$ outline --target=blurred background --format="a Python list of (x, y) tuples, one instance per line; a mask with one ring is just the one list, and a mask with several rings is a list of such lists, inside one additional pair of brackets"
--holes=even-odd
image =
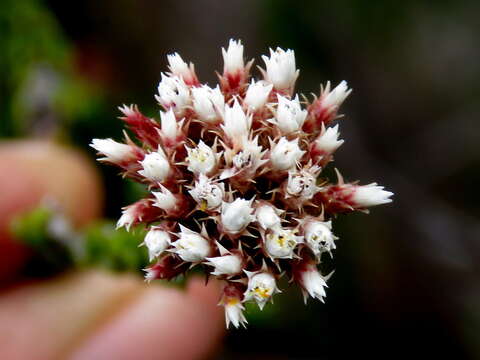
[[(137, 103), (146, 114), (159, 117), (153, 96), (162, 71), (166, 70), (166, 54), (177, 50), (186, 61), (194, 61), (200, 80), (215, 84), (214, 70), (222, 70), (220, 47), (227, 45), (229, 38), (243, 39), (248, 59), (255, 57), (257, 65), (263, 65), (259, 57), (273, 47), (293, 48), (301, 74), (296, 89), (304, 94), (318, 93), (320, 82), (347, 80), (354, 92), (341, 109), (346, 116), (340, 120), (341, 137), (347, 141), (336, 154), (336, 165), (348, 180), (376, 181), (395, 193), (393, 204), (373, 209), (372, 215), (354, 214), (336, 219), (335, 232), (340, 237), (334, 259), (335, 273), (330, 281), (326, 303), (310, 302), (304, 307), (301, 295), (292, 289), (261, 313), (251, 310), (249, 330), (230, 330), (218, 359), (340, 359), (349, 356), (376, 358), (480, 358), (480, 192), (476, 189), (480, 181), (480, 27), (478, 21), (479, 1), (391, 1), (373, 0), (304, 1), (272, 0), (194, 1), (116, 0), (69, 2), (57, 0), (3, 0), (0, 5), (0, 136), (4, 138), (51, 138), (83, 150), (94, 163), (95, 155), (87, 146), (92, 137), (122, 137), (117, 105)], [(98, 166), (107, 187), (105, 217), (118, 218), (121, 207), (137, 199), (140, 188), (121, 179), (114, 168)]]

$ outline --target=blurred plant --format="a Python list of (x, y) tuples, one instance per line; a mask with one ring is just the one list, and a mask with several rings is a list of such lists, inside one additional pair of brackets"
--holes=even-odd
[(344, 142), (339, 139), (338, 126), (328, 127), (339, 115), (339, 107), (351, 92), (344, 81), (332, 89), (329, 81), (311, 102), (304, 98), (305, 110), (294, 90), (298, 73), (293, 50), (270, 50), (270, 56), (262, 56), (266, 69), (260, 69), (264, 79), (249, 83), (252, 61), (245, 63), (241, 41), (230, 40), (228, 49), (222, 49), (224, 70), (215, 89), (199, 83), (193, 64), (188, 64), (176, 53), (168, 56), (170, 72), (162, 75), (156, 99), (164, 110), (160, 112), (161, 123), (143, 115), (135, 105), (121, 107), (122, 119), (138, 140), (139, 146), (126, 135), (126, 144), (109, 139), (93, 139), (91, 145), (103, 156), (99, 160), (120, 167), (123, 175), (147, 186), (150, 192), (146, 197), (125, 208), (116, 226), (129, 230), (132, 225), (145, 224), (150, 228), (142, 244), (148, 248), (150, 261), (157, 261), (146, 270), (146, 280), (172, 279), (200, 264), (207, 276), (213, 276), (225, 282), (220, 302), (225, 308), (226, 323), (237, 327), (246, 323), (243, 303), (253, 301), (262, 309), (279, 290), (277, 281), (285, 275), (300, 287), (306, 300), (308, 296), (324, 301), (327, 276), (323, 276), (317, 268), (325, 252), (332, 256), (336, 238), (332, 231), (331, 219), (337, 214), (358, 210), (366, 212), (368, 207), (391, 202), (391, 194), (375, 183), (364, 185), (345, 182), (337, 170), (338, 181), (335, 185), (320, 176), (322, 169), (333, 160), (333, 154)]
[(31, 135), (42, 136), (68, 136), (72, 121), (90, 116), (97, 111), (102, 100), (98, 91), (74, 70), (73, 48), (64, 36), (55, 19), (39, 0), (5, 0), (0, 3), (0, 42), (2, 46), (2, 56), (0, 56), (0, 70), (3, 74), (0, 83), (0, 96), (2, 100), (0, 130), (0, 136), (6, 137)]
[(90, 225), (78, 233), (71, 226), (69, 220), (50, 203), (46, 203), (16, 218), (12, 223), (12, 232), (19, 240), (31, 248), (34, 253), (34, 260), (30, 262), (33, 275), (53, 273), (67, 269), (73, 266), (80, 267), (100, 266), (115, 271), (138, 271), (147, 265), (147, 253), (144, 248), (138, 248), (138, 242), (145, 236), (145, 232), (140, 229), (135, 232), (128, 232), (124, 230), (116, 230), (113, 223), (106, 221), (100, 221)]

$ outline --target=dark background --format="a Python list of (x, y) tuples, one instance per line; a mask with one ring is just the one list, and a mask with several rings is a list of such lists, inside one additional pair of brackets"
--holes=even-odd
[[(341, 110), (347, 116), (340, 120), (341, 136), (346, 141), (336, 155), (336, 165), (348, 180), (377, 181), (395, 193), (393, 204), (373, 209), (371, 215), (357, 214), (338, 218), (333, 227), (340, 238), (334, 258), (335, 275), (330, 279), (326, 304), (311, 302), (305, 307), (297, 291), (287, 291), (262, 313), (251, 309), (249, 330), (230, 331), (219, 359), (340, 359), (348, 356), (374, 358), (480, 358), (480, 275), (479, 271), (480, 239), (480, 124), (480, 48), (479, 3), (475, 1), (383, 1), (379, 0), (297, 1), (218, 1), (90, 0), (78, 2), (27, 0), (22, 1), (4, 0), (0, 6), (0, 39), (2, 43), (0, 93), (1, 137), (49, 137), (81, 147), (94, 159), (94, 153), (86, 148), (92, 137), (120, 137), (121, 127), (115, 106), (137, 102), (148, 115), (158, 116), (153, 95), (166, 62), (166, 54), (177, 50), (185, 60), (194, 61), (199, 79), (213, 84), (216, 80), (214, 70), (222, 70), (220, 46), (226, 46), (230, 37), (242, 39), (249, 59), (255, 56), (257, 65), (263, 65), (260, 55), (277, 46), (294, 49), (301, 74), (296, 89), (303, 93), (319, 92), (319, 84), (331, 79), (335, 84), (345, 79), (354, 90)], [(120, 207), (136, 199), (139, 189), (116, 176), (116, 170), (101, 167), (107, 187), (107, 217), (118, 218)]]

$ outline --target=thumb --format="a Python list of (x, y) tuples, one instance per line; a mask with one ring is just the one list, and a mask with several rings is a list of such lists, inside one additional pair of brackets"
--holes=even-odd
[(45, 141), (11, 141), (0, 143), (0, 284), (13, 276), (28, 257), (28, 249), (14, 239), (9, 232), (9, 224), (14, 217), (24, 211), (34, 208), (46, 196), (55, 200), (70, 219), (78, 226), (83, 225), (100, 214), (103, 196), (99, 178), (92, 164), (81, 154), (75, 150)]

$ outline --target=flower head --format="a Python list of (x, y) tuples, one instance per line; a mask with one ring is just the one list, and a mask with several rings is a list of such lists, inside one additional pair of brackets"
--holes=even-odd
[(227, 47), (221, 49), (224, 62), (223, 72), (218, 73), (219, 83), (209, 86), (199, 82), (192, 63), (187, 63), (176, 53), (168, 55), (169, 73), (162, 73), (156, 98), (160, 106), (160, 121), (144, 116), (135, 105), (121, 107), (121, 118), (135, 138), (122, 143), (109, 139), (93, 139), (91, 146), (101, 154), (100, 160), (119, 167), (123, 176), (143, 184), (148, 192), (144, 198), (124, 208), (116, 226), (129, 229), (140, 224), (148, 228), (143, 244), (147, 247), (151, 263), (145, 270), (145, 280), (165, 279), (171, 280), (196, 265), (209, 277), (214, 277), (225, 283), (219, 304), (224, 307), (226, 324), (237, 327), (246, 325), (244, 302), (256, 302), (261, 310), (278, 290), (277, 283), (284, 276), (300, 287), (306, 299), (308, 296), (324, 301), (327, 276), (323, 276), (317, 268), (325, 252), (332, 256), (337, 244), (333, 222), (337, 214), (355, 211), (367, 212), (369, 207), (391, 202), (392, 193), (375, 183), (367, 185), (345, 182), (337, 169), (338, 179), (334, 184), (323, 171), (333, 160), (333, 153), (344, 143), (339, 138), (339, 125), (330, 123), (339, 118), (340, 107), (351, 92), (345, 81), (332, 89), (329, 81), (312, 102), (293, 91), (298, 74), (293, 50), (271, 49), (269, 56), (263, 56), (266, 69), (260, 69), (262, 79), (251, 78), (250, 70), (253, 60), (246, 63), (243, 44), (237, 40), (230, 40)]

